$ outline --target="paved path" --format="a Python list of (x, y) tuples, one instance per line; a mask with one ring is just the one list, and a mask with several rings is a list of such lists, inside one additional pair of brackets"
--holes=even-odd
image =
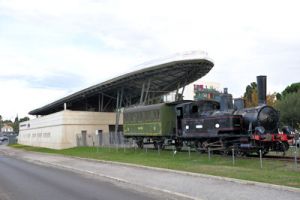
[(240, 181), (234, 179), (220, 178), (209, 176), (190, 173), (185, 173), (168, 170), (162, 170), (151, 168), (126, 165), (107, 162), (102, 162), (68, 157), (57, 155), (44, 154), (19, 151), (20, 150), (9, 149), (3, 150), (6, 154), (33, 162), (46, 164), (69, 169), (79, 172), (93, 174), (102, 177), (106, 177), (138, 187), (162, 190), (171, 194), (176, 194), (182, 197), (190, 197), (193, 199), (226, 200), (241, 199), (278, 200), (288, 200), (300, 200), (300, 190), (296, 189), (278, 186), (273, 186), (266, 184), (254, 184), (250, 182)]
[(110, 182), (96, 179), (66, 170), (59, 169), (52, 167), (48, 167), (27, 162), (10, 157), (0, 155), (0, 199), (3, 200), (116, 200), (120, 199), (125, 200), (138, 200), (142, 199), (151, 200), (158, 199), (147, 193), (143, 193), (130, 189), (116, 185)]

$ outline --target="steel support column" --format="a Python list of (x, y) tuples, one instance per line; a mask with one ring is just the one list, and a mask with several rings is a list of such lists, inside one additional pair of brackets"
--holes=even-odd
[(151, 79), (149, 79), (147, 85), (146, 93), (145, 96), (144, 101), (144, 103), (145, 105), (148, 99), (150, 86), (151, 84)]
[(115, 131), (115, 135), (117, 134), (118, 130), (119, 122), (121, 111), (121, 109), (120, 109), (122, 105), (123, 100), (123, 96), (124, 88), (122, 88), (121, 91), (119, 89), (117, 92), (116, 110), (116, 116)]
[(143, 83), (141, 93), (140, 100), (140, 104), (146, 104), (147, 100), (148, 100), (149, 92), (151, 84), (151, 79), (148, 79), (147, 83), (146, 84), (146, 89), (145, 86), (145, 82)]
[(103, 112), (104, 97), (104, 94), (103, 93), (99, 93), (98, 98), (98, 110), (99, 112)]
[(140, 100), (140, 104), (144, 103), (143, 102), (144, 91), (145, 87), (145, 83), (143, 83), (141, 93)]
[(179, 91), (180, 87), (179, 89), (180, 85), (178, 82), (177, 87), (175, 95), (175, 101), (178, 101), (179, 100), (178, 95), (179, 97)]
[(100, 107), (102, 113), (103, 111), (104, 97), (102, 93), (101, 98), (101, 106)]
[(106, 109), (111, 102), (112, 100), (113, 99), (109, 99), (109, 100), (104, 107), (103, 110), (107, 110)]

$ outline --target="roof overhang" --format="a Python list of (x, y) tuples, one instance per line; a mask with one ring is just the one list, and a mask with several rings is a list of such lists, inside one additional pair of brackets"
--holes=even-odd
[(122, 90), (124, 95), (121, 105), (136, 104), (140, 103), (140, 99), (142, 88), (148, 87), (148, 95), (150, 99), (154, 99), (191, 83), (206, 75), (211, 70), (214, 65), (213, 62), (203, 54), (193, 54), (192, 56), (189, 54), (181, 54), (175, 58), (169, 58), (165, 60), (154, 63), (148, 63), (148, 66), (144, 68), (109, 80), (74, 93), (70, 95), (37, 109), (30, 111), (29, 114), (34, 115), (45, 115), (59, 111), (64, 109), (64, 103), (66, 103), (69, 110), (83, 110), (100, 111), (100, 103), (102, 108), (106, 108), (101, 111), (112, 111), (116, 108), (118, 92)]

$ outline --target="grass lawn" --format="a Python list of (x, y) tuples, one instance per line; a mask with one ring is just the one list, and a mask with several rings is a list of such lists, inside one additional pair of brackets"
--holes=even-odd
[(191, 152), (190, 157), (188, 152), (177, 152), (175, 156), (171, 150), (158, 151), (153, 149), (144, 150), (131, 148), (99, 148), (98, 151), (96, 147), (78, 147), (61, 150), (55, 150), (51, 149), (27, 146), (16, 144), (18, 145), (12, 145), (12, 147), (30, 151), (60, 154), (70, 156), (75, 156), (85, 158), (90, 158), (102, 160), (113, 161), (143, 165), (184, 171), (214, 175), (261, 182), (283, 185), (300, 188), (300, 162), (297, 168), (293, 162), (263, 160), (263, 169), (260, 168), (260, 162), (259, 158), (250, 158), (236, 157), (234, 166), (231, 156), (212, 155), (210, 161), (207, 154), (200, 154), (196, 152)]

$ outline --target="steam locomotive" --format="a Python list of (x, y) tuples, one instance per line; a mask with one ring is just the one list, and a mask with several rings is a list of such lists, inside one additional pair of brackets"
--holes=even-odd
[(279, 132), (279, 112), (272, 107), (266, 105), (266, 76), (257, 76), (259, 106), (249, 108), (244, 108), (243, 99), (235, 99), (233, 104), (231, 93), (229, 95), (226, 88), (220, 97), (220, 101), (209, 100), (189, 101), (182, 101), (170, 103), (165, 103), (127, 108), (124, 111), (124, 137), (134, 139), (140, 148), (145, 144), (154, 144), (154, 148), (163, 148), (167, 145), (174, 145), (178, 150), (185, 144), (195, 148), (199, 151), (208, 151), (206, 150), (218, 151), (222, 153), (229, 153), (234, 148), (237, 153), (246, 154), (261, 151), (264, 155), (271, 151), (278, 151), (283, 152), (287, 151), (289, 147), (288, 141), (292, 136), (287, 132)]

